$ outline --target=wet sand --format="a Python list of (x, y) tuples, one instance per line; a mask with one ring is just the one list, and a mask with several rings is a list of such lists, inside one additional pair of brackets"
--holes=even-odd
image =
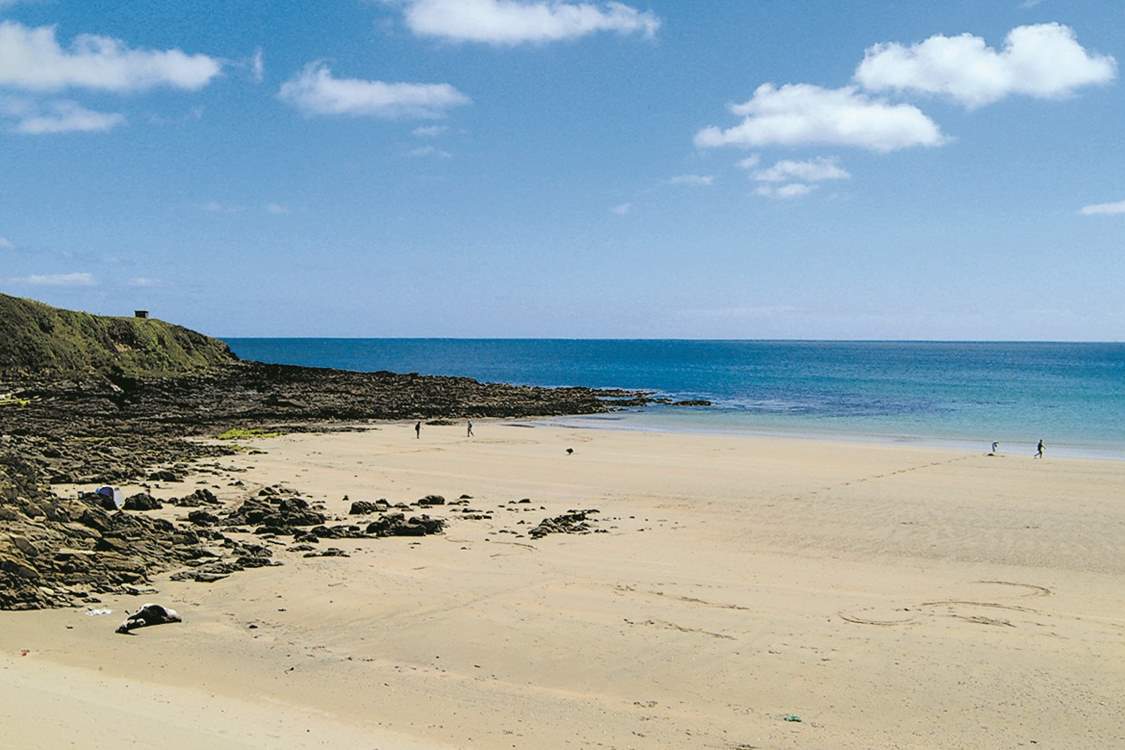
[[(406, 423), (355, 433), (293, 435), (254, 442), (268, 455), (242, 455), (222, 462), (248, 471), (200, 477), (233, 503), (260, 486), (284, 481), (343, 516), (350, 500), (472, 494), (471, 507), (492, 512), (493, 520), (460, 520), (448, 506), (431, 512), (453, 519), (441, 537), (321, 541), (349, 552), (349, 558), (309, 558), (277, 548), (284, 566), (247, 571), (213, 584), (158, 580), (159, 595), (105, 598), (112, 616), (87, 616), (81, 609), (0, 614), (0, 748), (161, 747), (580, 748), (1107, 748), (1125, 743), (1125, 462), (995, 457), (930, 448), (782, 439), (517, 427), (481, 420), (471, 442), (459, 426), (425, 428), (420, 442)], [(528, 539), (528, 527), (570, 508), (598, 508), (597, 533)], [(186, 621), (121, 636), (112, 633), (125, 610), (150, 600), (174, 606)], [(154, 495), (183, 494), (185, 485), (168, 485)]]

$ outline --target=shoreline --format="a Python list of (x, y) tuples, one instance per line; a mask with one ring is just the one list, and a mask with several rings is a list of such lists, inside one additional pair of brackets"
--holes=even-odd
[[(0, 691), (61, 693), (53, 681), (64, 664), (120, 734), (91, 739), (70, 715), (90, 716), (66, 695), (43, 702), (33, 723), (11, 709), (12, 742), (42, 748), (68, 739), (93, 748), (156, 737), (129, 716), (149, 715), (176, 727), (176, 746), (249, 747), (257, 736), (294, 747), (353, 746), (357, 736), (384, 747), (559, 748), (600, 744), (652, 748), (767, 746), (805, 748), (1056, 746), (1102, 748), (1125, 741), (1125, 627), (1120, 550), (1125, 470), (1119, 463), (1066, 459), (1018, 462), (925, 447), (540, 427), (499, 429), (511, 420), (477, 420), (477, 439), (465, 439), (462, 425), (426, 427), (417, 441), (410, 422), (386, 422), (361, 431), (292, 434), (249, 441), (264, 453), (225, 457), (223, 475), (196, 472), (151, 490), (162, 498), (196, 486), (213, 487), (227, 508), (279, 481), (333, 514), (348, 514), (344, 498), (406, 500), (429, 494), (472, 495), (471, 507), (490, 512), (491, 520), (469, 520), (447, 504), (426, 511), (451, 520), (443, 535), (416, 539), (323, 539), (351, 556), (311, 559), (275, 546), (283, 567), (248, 570), (209, 584), (156, 577), (157, 594), (104, 596), (114, 615), (94, 618), (75, 608), (0, 614)], [(185, 622), (115, 636), (119, 614), (148, 600), (178, 608)], [(599, 509), (594, 533), (527, 538), (530, 525), (575, 507)], [(225, 738), (196, 722), (203, 713), (217, 713)], [(153, 511), (174, 518), (183, 510)]]
[[(878, 446), (908, 446), (939, 449), (968, 453), (988, 454), (989, 441), (975, 441), (967, 438), (877, 433), (847, 430), (819, 432), (796, 427), (791, 429), (763, 427), (751, 428), (736, 426), (725, 428), (718, 426), (708, 428), (695, 423), (690, 425), (676, 426), (657, 417), (651, 425), (639, 420), (631, 420), (630, 416), (650, 416), (651, 412), (624, 410), (599, 414), (581, 414), (556, 417), (550, 416), (528, 418), (520, 420), (569, 429), (615, 430), (658, 434), (662, 433), (705, 436), (748, 437), (766, 439), (788, 439), (845, 444), (856, 444)], [(1087, 460), (1125, 461), (1125, 445), (1112, 444), (1104, 446), (1048, 441), (1048, 457)], [(1031, 458), (1034, 453), (1036, 439), (1025, 442), (1002, 440), (999, 456)], [(704, 421), (707, 417), (705, 411), (683, 415)], [(1009, 449), (1005, 450), (1005, 446), (1016, 446), (1024, 450)]]

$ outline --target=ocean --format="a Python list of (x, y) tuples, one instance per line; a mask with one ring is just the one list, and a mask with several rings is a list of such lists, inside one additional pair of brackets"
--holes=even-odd
[(575, 385), (649, 390), (672, 399), (706, 399), (714, 406), (702, 408), (655, 406), (613, 414), (562, 420), (573, 426), (771, 434), (912, 442), (941, 442), (986, 449), (993, 440), (1001, 442), (1001, 452), (1030, 454), (1040, 437), (1047, 443), (1048, 453), (1125, 458), (1125, 344), (622, 340), (405, 339), (270, 339), (234, 338), (226, 340), (239, 357), (268, 362), (369, 371), (381, 370), (469, 376), (480, 380), (546, 386)]

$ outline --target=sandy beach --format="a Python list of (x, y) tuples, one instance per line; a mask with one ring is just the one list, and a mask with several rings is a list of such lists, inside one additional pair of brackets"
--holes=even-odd
[[(104, 598), (113, 615), (91, 616), (79, 609), (0, 613), (0, 747), (348, 748), (1104, 748), (1125, 746), (1125, 462), (982, 455), (929, 448), (789, 439), (570, 429), (481, 420), (471, 441), (461, 425), (425, 428), (419, 441), (408, 423), (382, 424), (354, 432), (288, 435), (254, 442), (266, 454), (225, 458), (226, 476), (202, 475), (152, 491), (162, 498), (202, 482), (233, 505), (262, 486), (284, 483), (343, 517), (352, 499), (414, 500), (424, 495), (473, 496), (468, 507), (492, 511), (492, 519), (465, 520), (448, 505), (430, 512), (450, 520), (445, 534), (417, 539), (323, 540), (351, 556), (314, 559), (276, 548), (284, 566), (247, 571), (212, 584), (158, 580), (153, 596)], [(176, 607), (185, 621), (119, 636), (112, 631), (126, 611), (150, 600)], [(572, 508), (596, 509), (595, 533), (527, 538), (530, 526)], [(176, 519), (182, 508), (155, 511)]]

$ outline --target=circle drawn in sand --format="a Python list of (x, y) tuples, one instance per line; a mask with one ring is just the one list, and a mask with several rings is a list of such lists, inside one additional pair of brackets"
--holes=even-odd
[(1023, 593), (1016, 594), (1021, 598), (1033, 598), (1051, 596), (1053, 593), (1051, 589), (1040, 585), (1012, 582), (1000, 580), (981, 580), (973, 582), (976, 584), (1014, 588), (1015, 589), (1023, 589)]
[(857, 624), (889, 627), (915, 624), (917, 620), (915, 615), (901, 616), (894, 613), (903, 613), (907, 611), (903, 609), (889, 610), (876, 607), (863, 608), (837, 612), (837, 616), (847, 622)]

